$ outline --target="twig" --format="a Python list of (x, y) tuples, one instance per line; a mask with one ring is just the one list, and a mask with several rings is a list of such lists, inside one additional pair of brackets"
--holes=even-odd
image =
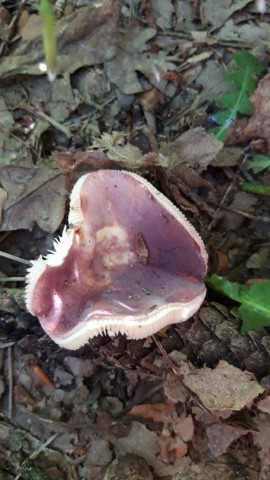
[(33, 264), (30, 261), (26, 260), (11, 254), (1, 251), (0, 252), (0, 256), (23, 263), (29, 265), (27, 266), (31, 266)]
[(48, 122), (49, 123), (58, 130), (63, 132), (70, 139), (72, 135), (68, 128), (62, 125), (54, 119), (48, 115), (41, 111), (37, 111), (36, 109), (29, 105), (23, 103), (19, 105), (21, 109), (22, 109)]
[(25, 279), (25, 277), (10, 277), (4, 278), (6, 277), (0, 277), (0, 283), (13, 282), (21, 281), (23, 282), (27, 281)]
[[(30, 460), (34, 460), (41, 452), (43, 450), (51, 443), (53, 442), (58, 435), (58, 432), (54, 434), (42, 444), (41, 444), (39, 448), (35, 451), (24, 461), (22, 465), (29, 461)], [(14, 480), (19, 480), (19, 479), (21, 476), (21, 474), (17, 474)]]
[(8, 377), (9, 388), (8, 403), (8, 418), (11, 419), (12, 417), (12, 410), (13, 404), (12, 406), (13, 400), (13, 377), (12, 358), (12, 346), (8, 346), (7, 351), (7, 357)]

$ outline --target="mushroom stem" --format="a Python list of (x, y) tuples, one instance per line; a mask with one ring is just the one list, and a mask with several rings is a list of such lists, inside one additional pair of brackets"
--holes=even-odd
[(33, 264), (29, 261), (16, 256), (2, 251), (0, 251), (0, 256), (7, 258), (11, 260), (13, 260), (27, 265), (30, 266)]

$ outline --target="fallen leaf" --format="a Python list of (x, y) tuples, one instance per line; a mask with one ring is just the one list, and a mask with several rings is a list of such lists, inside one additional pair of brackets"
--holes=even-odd
[(174, 431), (177, 436), (180, 436), (181, 439), (186, 442), (190, 441), (193, 437), (194, 433), (194, 424), (191, 414), (186, 417), (187, 416), (183, 415), (181, 416), (176, 419), (175, 418), (172, 426)]
[(268, 414), (261, 414), (256, 423), (257, 427), (259, 431), (257, 432), (253, 432), (254, 443), (259, 447), (258, 452), (259, 456), (262, 460), (263, 465), (270, 467), (270, 445), (269, 441), (270, 435), (270, 423)]
[(250, 98), (251, 101), (254, 107), (254, 111), (248, 122), (247, 126), (243, 129), (244, 140), (251, 140), (257, 138), (263, 139), (266, 143), (267, 147), (267, 152), (264, 152), (270, 154), (270, 72), (264, 76), (264, 77), (259, 83), (257, 88), (254, 94)]
[(115, 161), (114, 165), (120, 167), (132, 170), (156, 165), (161, 166), (167, 166), (167, 160), (159, 156), (154, 151), (143, 155), (139, 148), (127, 142), (125, 136), (120, 134), (117, 132), (113, 132), (112, 134), (106, 133), (103, 134), (100, 139), (96, 139), (93, 147), (102, 149), (107, 155), (109, 161)]
[(65, 188), (65, 177), (59, 170), (55, 170), (44, 167), (40, 168), (33, 168), (11, 167), (13, 166), (0, 169), (0, 181), (8, 196), (3, 211), (3, 216), (0, 231), (7, 231), (21, 229), (32, 229), (35, 222), (44, 230), (50, 232), (55, 232), (59, 227), (63, 219), (65, 208), (65, 203), (67, 196), (67, 192)]
[(160, 422), (165, 424), (171, 421), (170, 415), (175, 411), (175, 406), (173, 402), (169, 401), (165, 403), (147, 404), (143, 404), (135, 406), (130, 410), (129, 415), (152, 419), (155, 422)]
[(185, 385), (199, 397), (203, 405), (210, 410), (221, 410), (225, 409), (240, 410), (249, 402), (255, 398), (264, 391), (263, 387), (258, 383), (255, 377), (252, 373), (246, 371), (244, 372), (221, 359), (215, 369), (211, 369), (205, 366), (200, 369), (192, 367), (186, 363), (184, 372), (183, 373)]
[[(83, 67), (102, 63), (112, 58), (115, 53), (118, 27), (119, 13), (119, 3), (108, 0), (96, 5), (91, 5), (75, 10), (72, 14), (65, 16), (56, 23), (56, 30), (58, 34), (57, 74), (63, 74), (72, 73)], [(6, 79), (11, 78), (19, 74), (37, 75), (41, 75), (39, 64), (44, 61), (42, 38), (41, 33), (31, 40), (23, 42), (15, 51), (14, 54), (2, 59), (0, 69), (0, 79)]]
[(205, 9), (204, 10), (204, 15), (206, 23), (212, 25), (216, 29), (222, 25), (226, 20), (239, 10), (243, 9), (246, 5), (250, 3), (250, 0), (224, 0), (220, 3), (217, 3), (216, 0), (203, 0), (201, 8)]
[(162, 146), (161, 151), (162, 154), (170, 158), (170, 162), (169, 164), (172, 168), (181, 163), (187, 163), (189, 167), (199, 172), (201, 172), (207, 168), (208, 164), (212, 162), (223, 147), (223, 142), (216, 140), (214, 136), (208, 133), (201, 127), (196, 127), (185, 132), (172, 142)]
[(270, 413), (270, 396), (267, 396), (267, 397), (263, 399), (258, 402), (257, 407), (261, 412)]
[(151, 47), (146, 43), (156, 35), (156, 30), (152, 28), (145, 28), (135, 23), (130, 25), (127, 31), (120, 39), (117, 51), (113, 59), (105, 63), (105, 68), (108, 78), (119, 88), (120, 92), (127, 95), (140, 93), (148, 89), (143, 86), (138, 76), (138, 72), (142, 73), (149, 81), (151, 85), (155, 87), (162, 92), (169, 94), (166, 89), (168, 83), (164, 78), (164, 73), (170, 70), (176, 70), (176, 65), (166, 60), (166, 52), (162, 51), (155, 53), (147, 51)]
[(248, 432), (245, 428), (235, 427), (223, 423), (219, 424), (214, 424), (206, 427), (206, 431), (208, 439), (208, 445), (210, 449), (212, 454), (216, 457), (226, 452), (231, 443), (241, 436), (247, 434)]

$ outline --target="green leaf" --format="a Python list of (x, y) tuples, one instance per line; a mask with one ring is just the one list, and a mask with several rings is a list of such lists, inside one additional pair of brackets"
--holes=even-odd
[(209, 130), (210, 134), (211, 132), (216, 138), (216, 139), (224, 142), (226, 137), (226, 131), (227, 127), (224, 128), (224, 129), (221, 127), (214, 127)]
[(249, 286), (231, 282), (225, 278), (214, 274), (215, 275), (207, 276), (206, 281), (207, 285), (216, 291), (223, 294), (233, 300), (241, 304), (238, 310), (239, 315), (243, 322), (241, 331), (245, 332), (251, 329), (261, 328), (265, 326), (270, 326), (270, 281), (267, 281), (261, 284), (255, 283)]
[(252, 170), (254, 174), (256, 174), (262, 171), (267, 168), (270, 169), (270, 157), (265, 155), (259, 154), (255, 154), (257, 155), (254, 155), (249, 165)]
[(266, 186), (262, 184), (256, 184), (248, 182), (243, 182), (245, 183), (241, 184), (241, 189), (244, 191), (254, 193), (256, 194), (270, 196), (270, 186)]
[(257, 75), (261, 74), (263, 72), (264, 68), (257, 60), (253, 55), (246, 51), (241, 51), (232, 55), (232, 57), (238, 67), (243, 70), (248, 70), (253, 73)]
[(264, 70), (264, 67), (260, 65), (256, 58), (248, 52), (243, 51), (235, 53), (232, 57), (237, 65), (238, 69), (227, 74), (227, 79), (237, 88), (236, 92), (230, 94), (224, 95), (219, 98), (219, 102), (227, 109), (227, 113), (223, 110), (219, 118), (216, 114), (215, 116), (220, 127), (213, 131), (217, 139), (224, 140), (226, 136), (226, 131), (231, 122), (235, 119), (238, 113), (246, 115), (250, 115), (253, 111), (253, 106), (248, 97), (248, 94), (252, 93), (256, 88), (257, 80), (256, 76)]
[(231, 109), (231, 116), (235, 116), (237, 113), (246, 114), (251, 114), (253, 110), (253, 106), (250, 101), (247, 95), (244, 91), (240, 91), (242, 92), (237, 92), (225, 95), (224, 95), (219, 99), (223, 106), (227, 107), (227, 108)]
[(231, 121), (231, 116), (230, 112), (227, 111), (229, 110), (226, 110), (218, 112), (213, 115), (213, 118), (217, 124), (222, 125)]
[(226, 76), (229, 81), (233, 84), (240, 89), (244, 89), (249, 94), (253, 92), (256, 88), (257, 83), (255, 79), (251, 76), (247, 75), (246, 78), (245, 83), (243, 83), (243, 72), (239, 70), (230, 73)]

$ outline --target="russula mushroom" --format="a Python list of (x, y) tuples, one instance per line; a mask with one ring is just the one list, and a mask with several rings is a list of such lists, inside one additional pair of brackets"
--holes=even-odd
[(26, 303), (28, 310), (39, 319), (44, 330), (62, 348), (77, 349), (85, 344), (95, 335), (107, 333), (111, 335), (122, 333), (133, 339), (145, 338), (170, 324), (185, 321), (199, 309), (206, 292), (204, 282), (207, 266), (207, 254), (201, 238), (185, 217), (170, 201), (141, 176), (126, 171), (100, 170), (82, 176), (75, 185), (70, 196), (69, 228), (65, 229), (61, 237), (54, 241), (54, 250), (44, 258), (40, 257), (30, 267), (27, 280)]

